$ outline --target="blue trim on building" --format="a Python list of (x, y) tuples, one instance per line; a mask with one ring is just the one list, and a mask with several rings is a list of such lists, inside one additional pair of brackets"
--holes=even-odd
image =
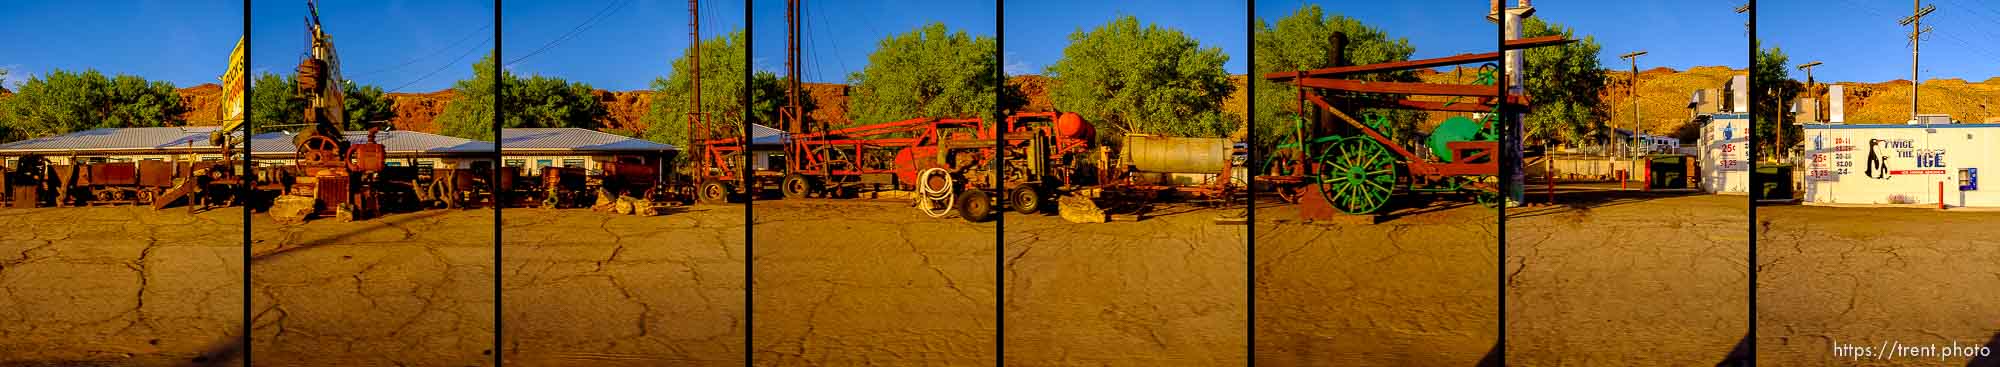
[(1801, 124), (1803, 129), (1847, 129), (1894, 128), (1971, 128), (2000, 127), (2000, 123), (1978, 123), (1968, 124), (1963, 123), (1959, 124), (1932, 124), (1926, 125), (1920, 124), (1916, 125), (1904, 124), (1842, 124), (1838, 125), (1828, 124)]

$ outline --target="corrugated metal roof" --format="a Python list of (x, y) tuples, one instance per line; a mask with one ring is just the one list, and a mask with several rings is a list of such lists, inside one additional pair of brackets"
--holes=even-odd
[(208, 143), (208, 135), (217, 128), (209, 126), (191, 127), (102, 128), (75, 132), (63, 135), (18, 141), (0, 145), (0, 151), (72, 151), (145, 150), (186, 149), (190, 147), (198, 149), (211, 149), (216, 148)]
[(586, 129), (576, 128), (506, 128), (502, 130), (500, 145), (504, 151), (525, 150), (612, 151), (655, 151), (678, 150), (670, 145)]
[[(436, 154), (459, 153), (492, 153), (494, 148), (492, 143), (454, 137), (411, 131), (380, 131), (376, 136), (377, 143), (383, 144), (387, 153), (429, 153)], [(252, 143), (252, 153), (257, 154), (296, 154), (296, 149), (293, 144), (294, 134), (279, 132), (257, 134)], [(348, 131), (343, 134), (348, 141), (354, 143), (363, 143), (367, 141), (368, 131)]]
[(751, 141), (752, 145), (779, 145), (783, 144), (787, 138), (786, 132), (760, 124), (752, 123), (752, 137)]

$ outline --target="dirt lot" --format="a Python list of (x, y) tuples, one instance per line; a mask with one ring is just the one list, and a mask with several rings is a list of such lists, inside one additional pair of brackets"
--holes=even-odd
[(1086, 224), (1072, 223), (1056, 216), (1010, 214), (1005, 217), (1006, 247), (1006, 364), (1032, 366), (1077, 365), (1104, 366), (1229, 366), (1246, 364), (1247, 277), (1246, 225), (1212, 224), (1212, 218), (1242, 212), (1238, 209), (1212, 209), (1180, 205), (1156, 206), (1154, 216), (1135, 221)]
[(905, 202), (848, 199), (755, 201), (752, 259), (753, 352), (755, 365), (991, 365), (995, 360), (995, 255), (996, 232), (993, 223), (971, 223), (955, 218), (930, 218)]
[[(1858, 365), (1937, 365), (2000, 366), (2000, 245), (2000, 212), (1942, 211), (1927, 209), (1766, 206), (1757, 208), (1759, 258), (1757, 360), (1765, 366), (1853, 364)], [(1884, 344), (1909, 346), (1968, 347), (1983, 346), (1993, 354), (1984, 358), (1950, 357), (1916, 357), (1878, 353), (1871, 357), (1839, 356), (1833, 351), (1836, 344), (1882, 349)]]
[(242, 317), (242, 209), (228, 208), (193, 214), (179, 207), (161, 211), (129, 207), (0, 209), (0, 244), (0, 365), (105, 365), (160, 366), (219, 365), (239, 346)]
[(1256, 360), (1269, 365), (1354, 366), (1468, 366), (1479, 364), (1497, 344), (1497, 223), (1493, 209), (1446, 202), (1436, 209), (1395, 211), (1379, 224), (1345, 223), (1307, 223), (1300, 220), (1296, 206), (1266, 202), (1258, 207), (1256, 234)]
[(315, 220), (302, 225), (279, 225), (261, 212), (252, 218), (252, 363), (261, 366), (350, 365), (453, 366), (488, 364), (492, 357), (493, 335), (494, 215), (491, 209), (433, 210), (387, 216), (359, 222)]
[(505, 361), (509, 366), (659, 366), (743, 366), (744, 230), (743, 204), (669, 208), (661, 216), (639, 217), (584, 210), (505, 209), (503, 269)]
[(1748, 202), (1745, 196), (1574, 190), (1558, 195), (1560, 205), (1517, 208), (1508, 210), (1507, 361), (1509, 365), (1541, 366), (1566, 365), (1715, 365), (1736, 354), (1748, 330)]

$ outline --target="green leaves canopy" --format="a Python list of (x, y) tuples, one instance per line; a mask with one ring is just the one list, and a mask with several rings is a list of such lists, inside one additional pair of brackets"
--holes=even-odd
[(1802, 86), (1797, 80), (1789, 79), (1787, 69), (1790, 58), (1779, 48), (1762, 48), (1760, 41), (1752, 65), (1753, 124), (1752, 135), (1755, 146), (1759, 147), (1760, 160), (1767, 157), (1776, 157), (1770, 152), (1775, 152), (1778, 147), (1789, 147), (1801, 141), (1802, 129), (1794, 124), (1783, 124), (1787, 130), (1785, 142), (1775, 142), (1777, 129), (1786, 118), (1784, 103), (1793, 99), (1802, 90)]
[[(596, 128), (598, 119), (608, 114), (589, 85), (581, 82), (568, 82), (563, 79), (537, 75), (524, 79), (509, 71), (505, 71), (497, 79), (504, 84), (506, 113), (502, 126), (512, 128), (564, 127)], [(442, 127), (440, 134), (470, 139), (491, 141), (495, 138), (492, 124), (495, 105), (493, 55), (490, 53), (474, 64), (474, 77), (456, 82), (453, 88), (456, 94), (437, 119)]]
[[(1536, 48), (1526, 51), (1525, 81), (1528, 94), (1532, 99), (1532, 111), (1523, 119), (1524, 141), (1529, 144), (1563, 141), (1580, 144), (1610, 133), (1605, 124), (1607, 114), (1600, 103), (1601, 93), (1606, 86), (1605, 71), (1597, 61), (1601, 47), (1591, 36), (1567, 45)], [(1535, 18), (1530, 18), (1523, 25), (1523, 38), (1558, 35), (1574, 39), (1574, 32), (1570, 29)]]
[(1136, 17), (1125, 16), (1091, 30), (1073, 32), (1063, 58), (1045, 71), (1053, 80), (1049, 96), (1057, 109), (1075, 112), (1103, 129), (1099, 135), (1107, 137), (1131, 133), (1213, 137), (1226, 135), (1237, 128), (1240, 117), (1224, 113), (1221, 106), (1233, 89), (1223, 65), (1229, 58), (1217, 47), (1206, 47), (1178, 30), (1140, 23)]
[(920, 117), (959, 118), (991, 116), (995, 112), (996, 94), (1001, 84), (997, 78), (996, 41), (988, 36), (972, 37), (962, 30), (953, 32), (941, 23), (930, 23), (916, 30), (884, 39), (870, 56), (868, 65), (859, 72), (849, 75), (848, 81), (851, 86), (847, 116), (853, 124), (869, 124)]
[[(752, 88), (754, 104), (750, 105), (753, 121), (775, 121), (778, 107), (784, 103), (781, 85), (778, 78), (770, 72), (757, 72), (746, 85), (742, 76), (749, 64), (744, 42), (746, 38), (744, 30), (738, 29), (726, 35), (703, 40), (701, 44), (701, 112), (706, 114), (706, 122), (718, 133), (741, 131), (744, 121), (743, 113), (746, 106), (742, 97), (744, 88)], [(692, 145), (687, 132), (689, 113), (693, 110), (689, 105), (692, 72), (690, 60), (684, 55), (671, 61), (672, 70), (669, 76), (655, 79), (651, 84), (652, 93), (650, 107), (642, 118), (647, 127), (642, 138), (683, 148)]]
[(173, 84), (162, 81), (149, 81), (140, 77), (121, 74), (110, 78), (94, 69), (79, 73), (57, 69), (39, 77), (32, 77), (20, 85), (13, 96), (0, 100), (0, 125), (5, 127), (8, 140), (50, 136), (97, 128), (147, 127), (172, 126), (183, 122), (179, 116), (186, 111)]
[[(1307, 5), (1272, 25), (1259, 18), (1255, 26), (1254, 49), (1256, 57), (1251, 81), (1258, 92), (1255, 97), (1253, 133), (1260, 148), (1266, 149), (1276, 146), (1281, 138), (1290, 136), (1298, 111), (1295, 88), (1288, 84), (1272, 82), (1261, 77), (1264, 73), (1306, 70), (1333, 66), (1328, 56), (1331, 45), (1328, 41), (1334, 32), (1343, 32), (1349, 41), (1342, 54), (1348, 65), (1357, 65), (1409, 60), (1415, 50), (1406, 39), (1392, 37), (1385, 32), (1354, 19), (1339, 15), (1326, 15), (1318, 5)], [(1388, 117), (1392, 124), (1386, 133), (1396, 136), (1413, 136), (1415, 122), (1425, 119), (1422, 111), (1378, 109), (1362, 109), (1361, 113), (1374, 113)], [(1402, 72), (1366, 74), (1355, 78), (1359, 80), (1408, 82), (1420, 82), (1420, 78), (1413, 72)], [(1362, 118), (1351, 111), (1345, 111), (1357, 118)]]

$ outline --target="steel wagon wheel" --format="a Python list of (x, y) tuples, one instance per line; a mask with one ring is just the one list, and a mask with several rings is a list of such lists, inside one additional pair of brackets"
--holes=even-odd
[(1390, 201), (1394, 194), (1399, 169), (1397, 158), (1379, 143), (1366, 137), (1348, 137), (1329, 144), (1316, 159), (1321, 168), (1317, 175), (1318, 187), (1323, 197), (1336, 209), (1349, 214), (1371, 214), (1379, 211)]

